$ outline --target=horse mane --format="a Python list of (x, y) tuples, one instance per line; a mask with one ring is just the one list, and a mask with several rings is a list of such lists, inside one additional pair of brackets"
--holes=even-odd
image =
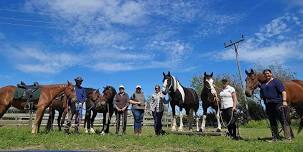
[(104, 94), (105, 92), (106, 91), (110, 89), (115, 93), (113, 94), (117, 94), (117, 93), (114, 87), (109, 85), (107, 86), (105, 86), (103, 92)]

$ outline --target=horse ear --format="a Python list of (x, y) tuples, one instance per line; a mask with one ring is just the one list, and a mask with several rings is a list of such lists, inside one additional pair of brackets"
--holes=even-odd
[(245, 70), (246, 75), (248, 75), (249, 74), (247, 70)]
[(73, 84), (68, 80), (67, 79), (67, 84), (69, 85)]
[(251, 71), (252, 75), (254, 72), (254, 70), (252, 68)]
[(204, 74), (205, 77), (207, 75), (205, 71)]
[(213, 71), (210, 76), (212, 77), (213, 75)]
[(163, 75), (165, 78), (165, 73), (163, 71)]
[(171, 76), (170, 71), (168, 71), (168, 75)]

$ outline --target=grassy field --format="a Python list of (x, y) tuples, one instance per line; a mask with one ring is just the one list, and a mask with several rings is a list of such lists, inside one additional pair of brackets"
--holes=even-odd
[[(44, 150), (93, 150), (116, 151), (267, 151), (265, 152), (274, 151), (279, 151), (283, 152), (288, 151), (303, 151), (303, 137), (302, 133), (295, 138), (292, 142), (283, 141), (279, 141), (275, 143), (270, 143), (256, 139), (259, 137), (270, 137), (269, 129), (264, 127), (252, 128), (248, 128), (249, 126), (240, 129), (241, 136), (246, 140), (236, 141), (232, 140), (224, 136), (196, 136), (178, 135), (170, 134), (158, 137), (153, 134), (153, 129), (150, 127), (143, 128), (143, 135), (139, 137), (134, 136), (132, 132), (132, 128), (127, 128), (127, 134), (122, 136), (111, 134), (103, 136), (95, 134), (91, 135), (85, 134), (83, 132), (79, 135), (72, 134), (70, 135), (64, 135), (62, 132), (54, 131), (47, 134), (42, 132), (36, 135), (32, 135), (29, 128), (21, 127), (4, 127), (6, 126), (0, 128), (0, 150), (31, 150), (35, 149)], [(114, 132), (113, 126), (111, 132)]]

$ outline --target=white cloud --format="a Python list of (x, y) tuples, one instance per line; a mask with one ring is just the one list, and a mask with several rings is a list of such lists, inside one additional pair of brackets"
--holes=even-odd
[[(301, 24), (303, 20), (298, 14), (286, 14), (282, 16), (274, 19), (269, 23), (265, 25), (252, 37), (243, 43), (240, 44), (239, 52), (241, 60), (247, 62), (252, 63), (265, 64), (267, 65), (275, 63), (284, 63), (290, 60), (302, 60), (303, 38), (299, 33), (303, 32), (303, 25)], [(234, 60), (235, 56), (234, 51), (235, 50), (229, 49), (228, 50), (220, 51), (211, 55), (209, 55), (219, 60)]]

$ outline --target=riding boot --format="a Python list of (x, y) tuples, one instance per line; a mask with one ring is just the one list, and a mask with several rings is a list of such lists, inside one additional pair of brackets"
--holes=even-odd
[(292, 139), (291, 130), (290, 126), (284, 126), (283, 129), (284, 133), (284, 137), (288, 140), (291, 140)]

